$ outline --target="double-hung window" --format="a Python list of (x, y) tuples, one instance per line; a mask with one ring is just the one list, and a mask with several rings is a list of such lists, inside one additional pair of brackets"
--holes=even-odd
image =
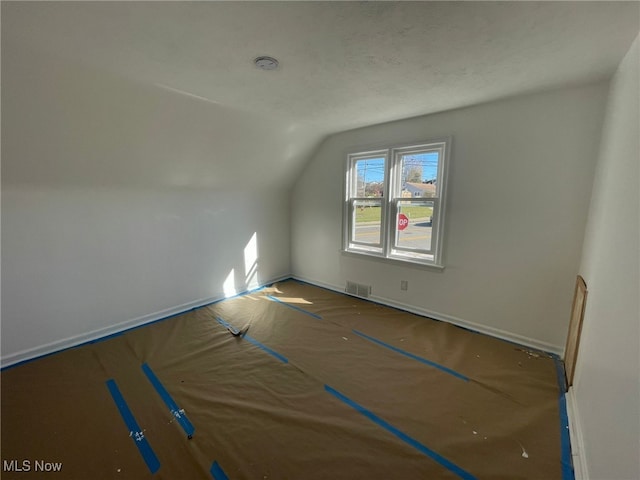
[(449, 146), (448, 139), (353, 153), (349, 154), (347, 160), (344, 217), (344, 249), (349, 252), (441, 267), (446, 183), (447, 158)]

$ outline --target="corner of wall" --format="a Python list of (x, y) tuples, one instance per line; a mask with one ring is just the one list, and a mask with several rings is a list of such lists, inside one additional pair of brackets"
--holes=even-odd
[(611, 80), (587, 222), (579, 271), (587, 283), (589, 295), (587, 300), (579, 351), (577, 357), (574, 385), (570, 391), (573, 429), (572, 436), (582, 479), (595, 478), (627, 479), (640, 477), (640, 464), (637, 459), (640, 442), (637, 420), (640, 416), (640, 393), (637, 388), (639, 370), (637, 361), (640, 345), (638, 318), (640, 311), (637, 292), (640, 287), (639, 256), (640, 234), (639, 221), (640, 199), (638, 195), (640, 146), (637, 133), (640, 125), (638, 80), (640, 76), (640, 32)]
[(569, 425), (569, 430), (571, 445), (571, 451), (573, 463), (575, 480), (588, 480), (588, 473), (584, 450), (584, 442), (579, 413), (575, 398), (575, 393), (572, 386), (565, 395), (566, 400)]

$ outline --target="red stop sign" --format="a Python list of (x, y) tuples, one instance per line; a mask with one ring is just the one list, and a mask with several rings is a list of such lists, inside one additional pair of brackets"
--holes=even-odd
[(398, 213), (398, 227), (397, 225), (398, 230), (403, 230), (408, 227), (409, 221), (408, 217), (404, 214), (400, 213), (399, 215)]

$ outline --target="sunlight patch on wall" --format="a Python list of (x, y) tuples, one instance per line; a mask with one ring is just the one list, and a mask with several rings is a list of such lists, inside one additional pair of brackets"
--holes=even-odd
[(235, 286), (235, 273), (233, 267), (225, 280), (223, 284), (223, 290), (226, 298), (236, 295), (237, 293)]
[(254, 232), (251, 238), (247, 244), (244, 250), (245, 274), (245, 282), (247, 289), (252, 289), (259, 286), (258, 274), (258, 259), (257, 236), (257, 232)]

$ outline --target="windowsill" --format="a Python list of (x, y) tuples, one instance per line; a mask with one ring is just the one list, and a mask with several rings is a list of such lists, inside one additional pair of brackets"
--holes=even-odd
[(422, 262), (418, 260), (408, 259), (404, 259), (396, 257), (386, 257), (381, 254), (377, 254), (373, 252), (359, 251), (348, 250), (342, 249), (341, 252), (344, 255), (355, 258), (360, 258), (364, 260), (372, 260), (394, 265), (408, 267), (416, 267), (422, 269), (434, 270), (439, 271), (443, 271), (445, 267), (444, 265), (438, 264), (431, 262)]

